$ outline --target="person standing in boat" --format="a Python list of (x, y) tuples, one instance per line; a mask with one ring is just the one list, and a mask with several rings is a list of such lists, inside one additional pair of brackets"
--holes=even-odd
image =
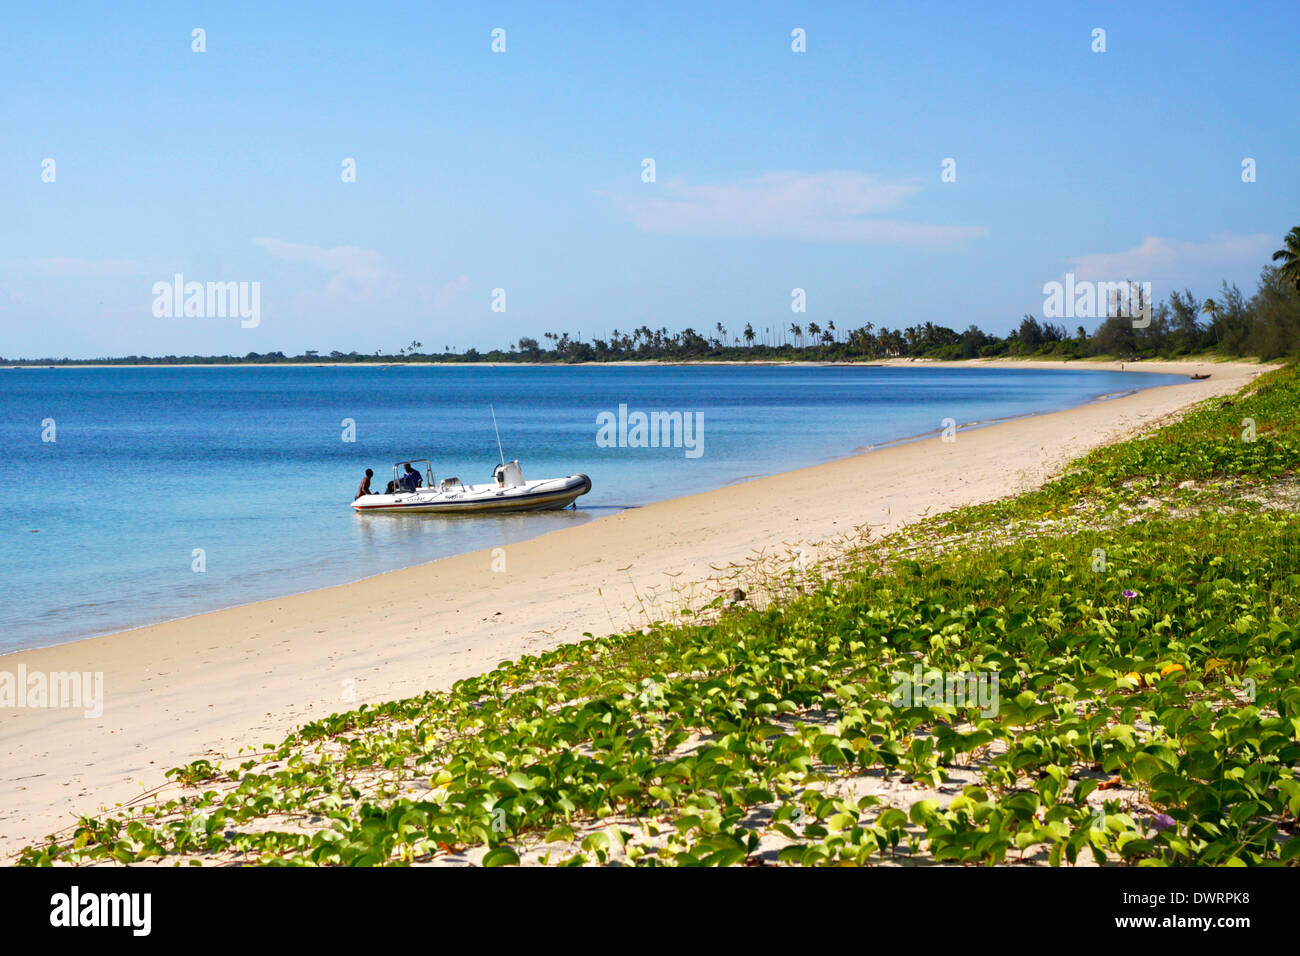
[(398, 481), (399, 489), (412, 492), (421, 487), (422, 483), (422, 479), (419, 472), (413, 469), (409, 462), (404, 464), (405, 472)]
[(354, 497), (354, 501), (363, 496), (369, 495), (373, 493), (370, 487), (370, 483), (374, 472), (370, 469), (366, 469), (365, 474)]

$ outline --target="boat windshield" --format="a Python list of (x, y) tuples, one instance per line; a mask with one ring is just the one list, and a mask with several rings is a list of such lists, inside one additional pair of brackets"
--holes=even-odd
[(420, 485), (425, 488), (435, 488), (435, 483), (431, 463), (427, 460), (410, 460), (396, 463), (393, 467), (394, 484), (400, 486), (405, 475), (407, 464), (420, 478)]

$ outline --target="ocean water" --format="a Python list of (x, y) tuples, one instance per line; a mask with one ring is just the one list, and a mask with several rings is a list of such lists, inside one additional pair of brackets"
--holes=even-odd
[[(1185, 380), (1181, 377), (1133, 373), (908, 367), (639, 366), (535, 367), (391, 367), (3, 369), (0, 378), (0, 652), (47, 645), (344, 582), (481, 548), (495, 547), (647, 503), (838, 458), (868, 446), (935, 432), (946, 417), (967, 424), (1071, 407), (1106, 395)], [(574, 511), (507, 516), (355, 515), (349, 505), (365, 468), (373, 468), (381, 491), (395, 460), (431, 458), (437, 476), (487, 482), (499, 456), (488, 405), (494, 406), (506, 459), (519, 458), (529, 479), (587, 473), (594, 487)], [(696, 447), (606, 447), (598, 443), (598, 415), (618, 416), (620, 404), (630, 412), (681, 412), (704, 423)]]

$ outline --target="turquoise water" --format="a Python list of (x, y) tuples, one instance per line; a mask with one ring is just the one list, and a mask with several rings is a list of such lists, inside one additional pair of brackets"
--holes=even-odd
[[(1066, 408), (1104, 395), (1186, 379), (1138, 373), (906, 367), (610, 366), (562, 367), (396, 367), (0, 369), (0, 438), (7, 453), (0, 468), (6, 494), (0, 498), (0, 651), (47, 645), (357, 579), (467, 551), (498, 546), (646, 503), (842, 457), (864, 447), (932, 432), (948, 417), (962, 424)], [(380, 490), (397, 460), (419, 456), (433, 460), (437, 477), (456, 475), (468, 483), (488, 481), (498, 453), (488, 405), (494, 405), (507, 459), (520, 458), (526, 478), (587, 473), (594, 486), (575, 511), (494, 517), (355, 515), (349, 506), (364, 469), (373, 467)], [(683, 412), (704, 422), (698, 457), (687, 447), (600, 447), (596, 416), (633, 411)], [(355, 422), (355, 441), (346, 441), (344, 419)], [(199, 548), (206, 570), (193, 570)]]

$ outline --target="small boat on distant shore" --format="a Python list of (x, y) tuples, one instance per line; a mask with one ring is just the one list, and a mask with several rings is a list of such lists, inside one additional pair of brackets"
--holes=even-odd
[[(407, 513), (474, 514), (558, 510), (576, 502), (577, 498), (591, 490), (591, 479), (583, 473), (565, 477), (527, 481), (517, 460), (500, 464), (495, 469), (492, 484), (463, 484), (459, 478), (451, 477), (436, 482), (429, 460), (411, 460), (394, 464), (394, 477), (384, 493), (365, 495), (353, 501), (352, 506), (358, 513)], [(420, 484), (412, 489), (408, 474), (420, 475)], [(403, 470), (409, 465), (414, 466), (409, 473)]]
[(1208, 379), (1212, 376), (1208, 374), (1193, 374), (1189, 376), (1191, 380), (1204, 380)]

